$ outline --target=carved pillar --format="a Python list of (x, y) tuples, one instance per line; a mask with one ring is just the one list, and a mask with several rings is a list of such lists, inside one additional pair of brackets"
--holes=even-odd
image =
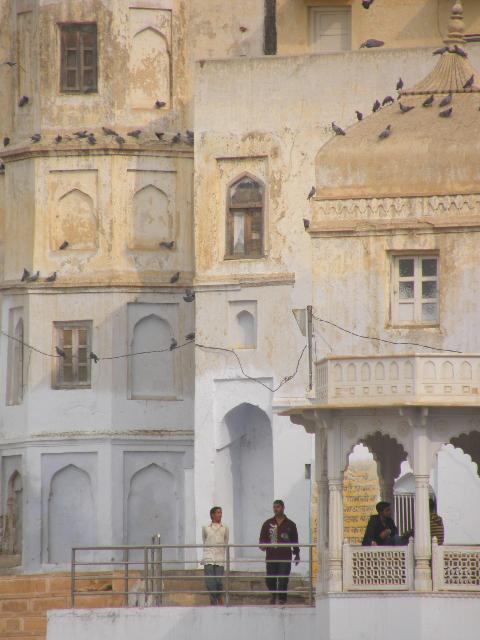
[(315, 475), (317, 486), (317, 494), (318, 498), (317, 509), (317, 556), (318, 566), (316, 594), (322, 594), (328, 592), (328, 515), (329, 509), (328, 507), (329, 495), (327, 469), (327, 448), (326, 444), (327, 436), (326, 429), (321, 429), (316, 431), (315, 440)]
[(331, 413), (325, 423), (327, 427), (328, 477), (329, 503), (329, 538), (328, 542), (329, 560), (329, 592), (341, 592), (343, 588), (343, 539), (344, 535), (343, 518), (343, 473), (345, 461), (342, 457), (342, 447), (340, 426), (335, 418), (335, 414)]
[(415, 425), (414, 436), (414, 467), (415, 489), (415, 521), (414, 544), (415, 568), (415, 591), (432, 591), (430, 522), (429, 513), (429, 443), (426, 426), (427, 409), (422, 413), (422, 419)]

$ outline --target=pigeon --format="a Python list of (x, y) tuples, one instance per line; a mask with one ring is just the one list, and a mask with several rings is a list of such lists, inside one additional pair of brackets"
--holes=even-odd
[(120, 146), (124, 144), (125, 144), (125, 140), (122, 136), (118, 135), (115, 138), (115, 140)]
[(175, 274), (171, 276), (170, 281), (171, 284), (175, 283), (179, 280), (180, 276), (180, 272), (176, 272)]
[(166, 106), (166, 102), (158, 100), (155, 103), (155, 108), (159, 109), (164, 107)]
[(5, 165), (4, 163), (0, 161), (0, 172), (4, 172), (5, 170)]
[(18, 105), (20, 108), (26, 105), (29, 101), (29, 97), (27, 96), (22, 96), (19, 101), (18, 104)]
[(55, 281), (57, 277), (57, 272), (55, 271), (49, 276), (44, 280), (47, 282), (55, 282)]
[(427, 98), (426, 98), (424, 102), (422, 104), (423, 107), (429, 107), (433, 105), (434, 99), (434, 95), (432, 94)]
[(389, 104), (393, 104), (394, 102), (394, 100), (392, 96), (386, 96), (382, 102), (382, 106), (385, 106)]
[(31, 138), (32, 143), (38, 143), (41, 139), (41, 134), (37, 134), (39, 133), (32, 135)]
[(305, 231), (306, 230), (310, 227), (310, 220), (305, 218), (303, 218), (303, 223)]
[(90, 133), (87, 137), (87, 142), (88, 140), (89, 144), (94, 145), (96, 144), (96, 139), (94, 134), (92, 133)]
[(337, 135), (344, 136), (346, 135), (344, 130), (333, 122), (332, 123), (332, 128), (336, 136)]
[(315, 186), (312, 186), (307, 197), (307, 200), (310, 200), (315, 196), (316, 190)]
[(389, 124), (378, 136), (380, 140), (383, 140), (387, 138), (391, 135), (391, 125)]
[(105, 135), (110, 136), (118, 136), (118, 133), (114, 130), (108, 127), (102, 126), (102, 129)]
[(59, 246), (59, 250), (64, 250), (69, 246), (69, 242), (66, 240), (64, 240), (62, 244)]
[(453, 94), (451, 93), (442, 99), (443, 100), (439, 103), (439, 107), (442, 108), (447, 106), (451, 104), (453, 99)]
[(383, 41), (374, 39), (369, 39), (367, 40), (361, 44), (360, 48), (372, 48), (381, 47), (385, 44)]
[(363, 118), (363, 113), (357, 110), (355, 111), (358, 122), (359, 120), (360, 122)]
[(39, 278), (40, 273), (38, 270), (36, 273), (29, 276), (26, 279), (27, 282), (36, 282)]
[(467, 58), (468, 56), (468, 54), (456, 44), (455, 44), (452, 52), (450, 49), (451, 52), (461, 56), (463, 58)]
[(173, 351), (178, 345), (178, 344), (175, 338), (171, 338), (170, 348), (169, 346), (170, 351)]
[(369, 9), (372, 4), (373, 4), (374, 0), (362, 0), (362, 5), (364, 9)]
[(195, 339), (195, 332), (190, 332), (192, 333), (189, 333), (185, 336), (185, 340), (190, 341), (194, 341)]
[(401, 77), (400, 77), (396, 85), (397, 92), (398, 91), (402, 91), (400, 90), (404, 87), (404, 83)]
[(22, 282), (26, 281), (29, 276), (30, 276), (30, 272), (25, 268), (24, 267), (23, 273), (21, 278), (21, 282)]
[(87, 138), (88, 134), (89, 133), (85, 130), (81, 130), (73, 133), (74, 136), (80, 139), (84, 139)]
[(99, 356), (93, 352), (91, 351), (89, 355), (89, 358), (95, 362), (96, 365), (99, 361)]
[(183, 300), (188, 303), (189, 303), (193, 302), (195, 298), (195, 294), (193, 290), (191, 289), (187, 289), (184, 296), (183, 295)]
[(155, 134), (158, 139), (158, 140), (162, 141), (164, 137), (165, 134), (162, 132), (155, 132)]
[(453, 111), (453, 107), (451, 107), (443, 111), (439, 112), (439, 117), (446, 118), (450, 117), (451, 116)]
[(194, 132), (190, 130), (186, 130), (186, 134), (188, 138), (192, 138), (193, 140), (194, 136)]
[(415, 107), (412, 105), (404, 105), (400, 102), (399, 101), (399, 105), (401, 113), (406, 113), (414, 109)]
[(65, 358), (66, 357), (66, 353), (64, 350), (57, 346), (55, 346), (56, 353), (57, 353), (59, 357)]
[(433, 51), (433, 55), (442, 55), (448, 51), (449, 51), (449, 47), (448, 46), (444, 46)]
[(378, 111), (381, 107), (381, 104), (379, 100), (377, 99), (374, 104), (372, 108), (372, 110), (374, 113)]
[(133, 137), (137, 140), (140, 136), (142, 132), (141, 130), (137, 129), (138, 130), (133, 130), (127, 133), (127, 136)]
[(3, 146), (5, 147), (9, 145), (10, 143), (10, 138), (8, 137), (4, 137), (3, 142)]
[(469, 89), (473, 86), (475, 77), (473, 76), (475, 75), (471, 75), (471, 77), (467, 80), (463, 86), (463, 89)]
[(173, 249), (175, 245), (175, 241), (171, 240), (173, 241), (163, 241), (159, 243), (159, 247), (160, 246), (167, 249)]
[(11, 68), (13, 68), (17, 63), (13, 61), (8, 61), (8, 60), (2, 63), (3, 64), (9, 66)]
[(176, 133), (172, 138), (171, 142), (174, 144), (179, 143), (181, 140), (181, 133)]
[(63, 139), (61, 135), (58, 134), (54, 139), (55, 144), (57, 144), (61, 143)]

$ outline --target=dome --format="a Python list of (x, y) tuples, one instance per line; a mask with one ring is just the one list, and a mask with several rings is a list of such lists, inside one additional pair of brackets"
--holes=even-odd
[[(317, 199), (373, 198), (464, 194), (478, 192), (480, 180), (480, 90), (475, 81), (478, 76), (463, 50), (463, 8), (458, 1), (453, 7), (448, 36), (437, 64), (431, 73), (414, 87), (401, 91), (398, 101), (379, 110), (347, 129), (345, 136), (335, 136), (320, 149), (316, 159), (316, 183)], [(390, 125), (392, 134), (381, 140), (378, 135)], [(451, 103), (443, 108), (439, 106), (441, 101), (451, 93)], [(451, 117), (440, 117), (439, 113), (452, 106)], [(423, 107), (423, 102), (433, 95), (433, 106)], [(399, 103), (414, 108), (405, 113), (401, 111)], [(473, 76), (474, 80), (472, 86), (465, 88)]]

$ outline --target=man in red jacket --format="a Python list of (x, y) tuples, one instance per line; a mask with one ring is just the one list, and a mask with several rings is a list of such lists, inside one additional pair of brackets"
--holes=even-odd
[(266, 585), (271, 594), (271, 604), (276, 604), (278, 595), (278, 604), (285, 604), (287, 600), (287, 593), (292, 557), (292, 546), (296, 566), (300, 561), (300, 551), (298, 546), (293, 546), (298, 544), (298, 534), (296, 524), (284, 515), (284, 502), (276, 499), (273, 504), (274, 516), (266, 521), (262, 526), (259, 539), (260, 545), (271, 544), (279, 544), (275, 547), (260, 547), (262, 551), (266, 551)]

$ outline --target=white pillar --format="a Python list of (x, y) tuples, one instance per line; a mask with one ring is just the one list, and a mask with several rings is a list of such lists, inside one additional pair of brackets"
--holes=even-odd
[(426, 426), (427, 410), (425, 410), (420, 421), (415, 425), (414, 434), (414, 467), (415, 489), (415, 519), (414, 542), (415, 570), (415, 591), (432, 591), (430, 522), (429, 511), (429, 493), (430, 449)]
[(341, 592), (343, 588), (342, 574), (343, 568), (343, 534), (344, 530), (343, 525), (343, 482), (342, 478), (337, 477), (328, 479), (329, 499), (329, 592)]
[(315, 441), (315, 476), (317, 492), (317, 582), (316, 591), (317, 595), (326, 593), (328, 590), (328, 500), (327, 453), (326, 440), (327, 442), (327, 434), (326, 429), (316, 430)]
[(343, 519), (343, 478), (344, 460), (342, 460), (341, 431), (335, 418), (333, 414), (325, 422), (327, 428), (328, 476), (329, 506), (328, 520), (329, 522), (328, 537), (329, 567), (329, 583), (328, 587), (330, 592), (341, 592), (343, 588), (343, 538), (344, 534)]

